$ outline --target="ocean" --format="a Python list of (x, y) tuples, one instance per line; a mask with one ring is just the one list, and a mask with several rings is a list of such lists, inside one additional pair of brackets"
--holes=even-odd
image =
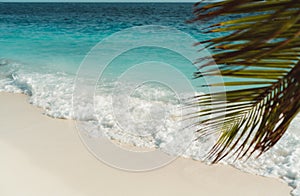
[[(197, 94), (220, 90), (203, 87), (211, 81), (200, 79), (193, 79), (193, 74), (196, 70), (194, 63), (197, 59), (197, 48), (193, 46), (194, 42), (207, 40), (219, 34), (204, 34), (202, 29), (218, 21), (218, 19), (191, 24), (185, 22), (193, 17), (191, 3), (0, 3), (0, 92), (24, 93), (28, 95), (30, 104), (42, 108), (45, 114), (53, 118), (72, 119), (80, 121), (89, 136), (96, 137), (104, 133), (112, 139), (124, 143), (147, 148), (157, 148), (169, 154), (205, 161), (206, 154), (216, 138), (209, 138), (205, 140), (191, 140), (190, 146), (184, 146), (184, 151), (179, 154), (178, 147), (166, 148), (171, 138), (178, 143), (186, 141), (174, 133), (180, 126), (175, 119), (182, 114), (178, 110), (182, 105), (181, 100)], [(221, 164), (229, 164), (237, 168), (250, 173), (279, 178), (288, 183), (294, 189), (292, 195), (300, 195), (300, 115), (293, 122), (287, 133), (275, 147), (257, 159), (252, 158), (246, 161), (223, 160)], [(85, 63), (95, 54), (99, 55), (95, 66), (85, 67)], [(123, 54), (115, 55), (102, 71), (96, 66), (109, 60), (112, 55), (121, 51)], [(93, 89), (92, 94), (93, 100), (88, 100), (83, 96), (87, 89)], [(129, 93), (131, 98), (129, 103), (124, 99)], [(223, 79), (214, 78), (213, 82)], [(120, 127), (128, 132), (119, 131)], [(74, 98), (74, 89), (78, 92)], [(130, 50), (124, 49), (128, 46)]]

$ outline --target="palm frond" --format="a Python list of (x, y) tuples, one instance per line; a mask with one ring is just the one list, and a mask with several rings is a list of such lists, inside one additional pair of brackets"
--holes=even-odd
[[(196, 78), (222, 75), (226, 80), (225, 84), (216, 83), (211, 86), (225, 85), (230, 90), (226, 92), (226, 103), (217, 105), (223, 98), (222, 92), (196, 96), (194, 102), (195, 106), (215, 106), (200, 111), (194, 117), (207, 117), (200, 121), (201, 127), (198, 131), (199, 137), (220, 131), (220, 137), (209, 154), (210, 159), (217, 162), (229, 155), (241, 158), (253, 155), (256, 151), (258, 156), (273, 147), (286, 131), (291, 121), (300, 110), (300, 63), (299, 59), (300, 49), (300, 5), (299, 0), (270, 0), (266, 1), (248, 0), (228, 0), (209, 4), (200, 3), (196, 4), (194, 13), (196, 17), (192, 22), (221, 16), (225, 20), (207, 28), (208, 33), (223, 32), (223, 35), (204, 42), (210, 50), (214, 51), (213, 59), (219, 65), (219, 69), (212, 68), (213, 61), (202, 63), (204, 58), (198, 59), (199, 69), (195, 74)], [(227, 110), (224, 114), (220, 107)]]

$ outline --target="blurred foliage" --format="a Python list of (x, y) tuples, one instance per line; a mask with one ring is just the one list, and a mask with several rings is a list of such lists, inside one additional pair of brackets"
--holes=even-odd
[[(191, 22), (212, 19), (218, 17), (224, 20), (207, 28), (207, 33), (226, 32), (220, 36), (198, 44), (205, 44), (214, 53), (213, 58), (219, 69), (214, 68), (206, 69), (214, 65), (213, 60), (201, 64), (195, 74), (195, 78), (215, 76), (221, 76), (226, 78), (224, 84), (216, 83), (211, 86), (224, 85), (229, 89), (226, 93), (226, 101), (224, 102), (224, 92), (196, 96), (193, 104), (198, 107), (211, 105), (210, 109), (201, 110), (193, 117), (207, 117), (198, 123), (202, 127), (198, 130), (199, 138), (217, 132), (221, 134), (207, 157), (215, 163), (228, 156), (234, 156), (238, 158), (249, 157), (254, 154), (258, 156), (265, 152), (275, 145), (286, 131), (290, 123), (300, 110), (300, 63), (299, 59), (300, 49), (300, 0), (268, 0), (264, 1), (250, 0), (227, 0), (222, 2), (206, 3), (196, 3), (194, 11), (195, 17)], [(202, 58), (196, 62), (203, 62)], [(228, 16), (238, 16), (233, 18)], [(205, 67), (206, 72), (202, 71)]]

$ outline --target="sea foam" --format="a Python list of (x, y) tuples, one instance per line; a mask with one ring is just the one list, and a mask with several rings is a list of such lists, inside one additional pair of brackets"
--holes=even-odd
[[(27, 71), (25, 67), (18, 63), (1, 59), (0, 92), (24, 93), (29, 95), (29, 102), (34, 105), (44, 109), (45, 114), (54, 118), (79, 119), (85, 127), (88, 134), (92, 137), (97, 137), (100, 135), (105, 134), (111, 139), (126, 143), (140, 147), (158, 148), (172, 155), (178, 155), (176, 148), (165, 148), (166, 144), (171, 140), (177, 138), (179, 143), (185, 141), (176, 134), (176, 130), (179, 125), (175, 118), (181, 115), (179, 108), (181, 105), (171, 92), (166, 91), (166, 89), (149, 86), (137, 91), (131, 100), (132, 102), (129, 109), (132, 113), (131, 114), (144, 120), (125, 128), (131, 130), (130, 133), (121, 131), (114, 119), (112, 104), (112, 100), (110, 94), (114, 83), (108, 83), (96, 92), (94, 105), (87, 105), (83, 97), (80, 112), (76, 117), (72, 109), (72, 100), (74, 84), (74, 75), (70, 75), (63, 73), (40, 73)], [(292, 195), (300, 195), (300, 115), (298, 115), (291, 124), (287, 132), (279, 142), (270, 150), (257, 159), (251, 158), (246, 161), (233, 161), (233, 158), (222, 162), (224, 164), (229, 164), (243, 171), (259, 175), (275, 177), (287, 182), (293, 189)], [(198, 160), (205, 161), (206, 154), (217, 139), (214, 137), (198, 139), (191, 143), (183, 154), (178, 154), (181, 156)], [(151, 118), (151, 112), (158, 113), (162, 112), (164, 108), (164, 119), (163, 124), (159, 118)], [(124, 121), (128, 120), (128, 110), (120, 111), (124, 113)], [(138, 132), (132, 133), (137, 130), (144, 130), (144, 133)], [(149, 133), (145, 136), (140, 138), (140, 134)], [(119, 95), (121, 100), (122, 95)]]

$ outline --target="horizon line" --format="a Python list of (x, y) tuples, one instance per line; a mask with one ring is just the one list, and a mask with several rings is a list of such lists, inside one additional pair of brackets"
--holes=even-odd
[(198, 1), (168, 1), (170, 2), (162, 1), (146, 1), (142, 2), (130, 1), (125, 2), (123, 1), (115, 1), (111, 2), (107, 1), (99, 2), (101, 1), (69, 1), (65, 0), (67, 1), (12, 1), (0, 1), (0, 3), (195, 3)]
[(170, 2), (162, 1), (146, 1), (142, 2), (130, 1), (115, 1), (111, 2), (107, 1), (71, 1), (65, 0), (67, 1), (12, 1), (0, 1), (0, 3), (195, 3), (198, 1), (168, 1)]

